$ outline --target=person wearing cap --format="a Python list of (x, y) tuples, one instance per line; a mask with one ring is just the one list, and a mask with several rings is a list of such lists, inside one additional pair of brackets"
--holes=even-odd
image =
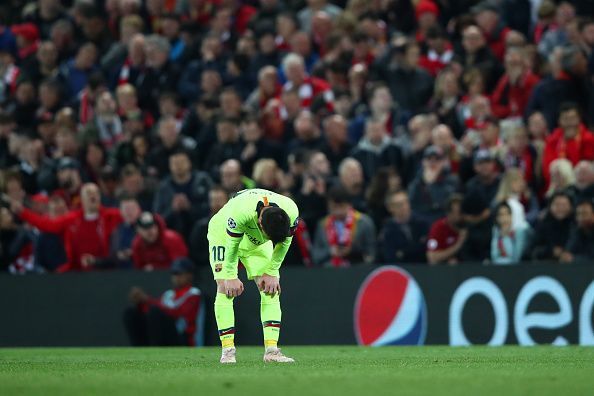
[(188, 250), (182, 237), (176, 232), (166, 228), (165, 222), (161, 217), (150, 212), (143, 212), (138, 219), (136, 225), (136, 230), (137, 234), (132, 243), (132, 258), (135, 269), (142, 269), (146, 271), (151, 271), (155, 269), (168, 269), (175, 259), (188, 256)]
[(192, 285), (193, 281), (194, 265), (188, 258), (178, 258), (173, 262), (170, 270), (171, 274), (172, 289), (165, 291), (160, 298), (154, 298), (138, 287), (134, 287), (130, 290), (129, 297), (130, 301), (133, 305), (125, 310), (123, 318), (131, 346), (176, 346), (180, 345), (193, 346), (203, 346), (204, 316), (201, 291)]
[(493, 202), (499, 188), (501, 176), (496, 158), (489, 149), (478, 149), (474, 155), (473, 164), (476, 175), (469, 180), (465, 186), (466, 194), (475, 193), (481, 196), (488, 206)]
[(415, 10), (415, 14), (418, 26), (418, 29), (415, 35), (416, 40), (420, 45), (424, 44), (427, 37), (427, 33), (429, 29), (433, 27), (438, 25), (438, 18), (440, 13), (439, 8), (435, 2), (431, 0), (422, 0), (417, 3)]
[(82, 184), (82, 179), (79, 162), (75, 159), (71, 157), (62, 157), (57, 161), (56, 172), (56, 180), (59, 187), (54, 193), (64, 198), (67, 204), (69, 209), (73, 210), (81, 208), (81, 203), (80, 192)]
[(408, 190), (413, 211), (426, 221), (432, 223), (445, 215), (447, 200), (450, 195), (457, 191), (459, 182), (457, 177), (450, 173), (448, 162), (442, 149), (438, 146), (432, 145), (425, 149), (423, 154), (422, 167), (410, 184)]
[(27, 22), (22, 24), (13, 25), (11, 30), (15, 37), (18, 49), (19, 64), (24, 68), (29, 69), (33, 65), (39, 45), (39, 30), (37, 26), (32, 23)]
[(101, 205), (101, 195), (97, 185), (89, 183), (82, 186), (80, 194), (82, 208), (70, 211), (63, 215), (53, 218), (44, 215), (40, 215), (23, 206), (23, 203), (15, 199), (11, 199), (11, 211), (23, 221), (37, 228), (42, 232), (47, 232), (62, 235), (67, 255), (68, 262), (57, 269), (57, 272), (91, 270), (90, 262), (108, 257), (111, 236), (118, 225), (123, 221), (119, 209), (115, 208), (106, 208)]

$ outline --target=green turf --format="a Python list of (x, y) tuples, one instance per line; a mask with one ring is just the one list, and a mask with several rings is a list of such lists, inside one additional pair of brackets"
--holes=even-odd
[(234, 366), (221, 366), (218, 362), (219, 348), (190, 349), (186, 348), (164, 348), (146, 349), (112, 348), (0, 349), (0, 395), (38, 394), (43, 395), (157, 395), (174, 394), (216, 396), (231, 394), (239, 396), (250, 395), (330, 395), (334, 396), (397, 395), (476, 395), (483, 396), (538, 395), (594, 395), (594, 348), (566, 347), (504, 347), (500, 348), (398, 347), (374, 348), (350, 347), (286, 347), (284, 351), (298, 360), (294, 365), (265, 365), (261, 360), (262, 348), (238, 348), (239, 363)]

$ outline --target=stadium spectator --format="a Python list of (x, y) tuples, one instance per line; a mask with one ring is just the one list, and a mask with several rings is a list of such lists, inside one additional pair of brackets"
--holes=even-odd
[(348, 267), (354, 264), (361, 263), (370, 264), (374, 262), (376, 251), (376, 231), (372, 221), (368, 216), (354, 209), (348, 198), (348, 192), (340, 187), (333, 187), (327, 192), (329, 215), (319, 222), (314, 242), (312, 253), (313, 262), (319, 266), (342, 267)]
[(208, 191), (212, 183), (210, 178), (205, 172), (193, 170), (189, 155), (186, 151), (179, 150), (169, 155), (169, 163), (170, 175), (161, 182), (155, 194), (153, 210), (162, 216), (169, 226), (183, 235), (189, 235), (193, 224), (200, 218), (208, 214), (208, 205), (207, 201)]
[(413, 211), (424, 220), (430, 223), (434, 222), (445, 214), (448, 197), (458, 189), (458, 180), (454, 175), (450, 174), (443, 151), (440, 147), (434, 146), (430, 146), (424, 152), (422, 164), (422, 168), (409, 186), (409, 194)]
[(297, 15), (300, 25), (306, 33), (311, 33), (312, 27), (312, 19), (315, 13), (319, 11), (323, 11), (324, 12), (333, 19), (339, 16), (342, 11), (339, 7), (334, 4), (330, 4), (325, 0), (307, 0), (307, 6), (300, 11)]
[(226, 160), (236, 158), (240, 158), (245, 146), (241, 139), (239, 127), (239, 119), (223, 117), (216, 122), (216, 129), (217, 141), (210, 149), (204, 162), (204, 169), (212, 175), (214, 176), (220, 165)]
[(180, 76), (180, 69), (177, 64), (169, 60), (169, 56), (171, 49), (171, 45), (165, 37), (155, 34), (148, 36), (145, 40), (145, 49), (147, 70), (145, 76), (137, 87), (139, 99), (142, 107), (144, 107), (154, 116), (158, 116), (158, 97), (163, 92), (170, 92), (175, 90)]
[(444, 124), (440, 124), (434, 128), (431, 133), (431, 137), (432, 143), (443, 151), (444, 157), (448, 159), (450, 172), (456, 175), (459, 170), (461, 158), (463, 153), (456, 140), (450, 127)]
[(486, 201), (485, 196), (478, 191), (472, 191), (469, 193), (465, 193), (461, 208), (465, 227), (467, 230), (467, 236), (460, 255), (462, 261), (481, 262), (488, 262), (490, 258), (490, 242), (492, 238), (492, 230), (493, 222), (491, 216), (492, 211), (488, 202)]
[(524, 178), (520, 169), (516, 168), (510, 168), (504, 173), (496, 195), (493, 204), (507, 203), (511, 210), (512, 222), (512, 227), (517, 228), (528, 223), (533, 225), (539, 214), (539, 209), (538, 200), (536, 196), (532, 194)]
[(244, 145), (240, 157), (244, 171), (249, 174), (253, 171), (254, 165), (258, 160), (266, 158), (275, 160), (278, 165), (282, 166), (285, 161), (284, 149), (281, 145), (264, 137), (262, 129), (255, 118), (246, 118), (241, 124), (240, 132)]
[(545, 216), (537, 225), (535, 229), (533, 245), (531, 257), (534, 260), (551, 260), (558, 261), (563, 253), (574, 223), (572, 196), (564, 192), (558, 192), (549, 198), (549, 204)]
[(317, 151), (313, 151), (306, 154), (304, 160), (304, 169), (301, 175), (294, 175), (299, 179), (297, 184), (299, 188), (294, 192), (294, 198), (300, 209), (300, 217), (308, 224), (312, 225), (317, 224), (327, 213), (326, 206), (318, 204), (325, 199), (331, 175), (331, 171), (330, 164), (324, 153)]
[(386, 81), (390, 89), (392, 96), (406, 114), (412, 115), (425, 111), (433, 92), (433, 80), (430, 74), (419, 66), (420, 50), (419, 46), (416, 42), (409, 40), (400, 48), (395, 49), (404, 52), (394, 67), (389, 65)]
[(297, 116), (294, 121), (294, 128), (295, 136), (289, 143), (288, 148), (288, 152), (291, 153), (301, 149), (314, 150), (321, 150), (323, 147), (323, 140), (321, 136), (321, 132), (312, 113), (307, 110), (302, 110)]
[(291, 53), (284, 58), (282, 63), (284, 75), (286, 75), (287, 81), (283, 87), (283, 91), (288, 91), (294, 89), (298, 91), (302, 108), (309, 108), (318, 96), (322, 98), (329, 110), (333, 110), (334, 95), (329, 84), (324, 80), (314, 77), (309, 76), (306, 71), (304, 58), (300, 55), (295, 53)]
[(594, 199), (594, 162), (590, 161), (580, 161), (574, 169), (576, 180), (575, 187), (576, 185), (577, 194), (580, 199)]
[(493, 202), (498, 190), (501, 178), (496, 161), (492, 153), (487, 149), (481, 149), (476, 152), (474, 156), (474, 168), (476, 175), (467, 182), (465, 188), (466, 193), (470, 195), (480, 195), (483, 201), (489, 205)]
[(150, 185), (150, 181), (145, 178), (139, 168), (133, 164), (129, 164), (124, 166), (120, 173), (120, 185), (117, 194), (123, 196), (133, 197), (139, 204), (142, 210), (151, 210), (153, 205), (154, 196), (154, 192)]
[(566, 158), (575, 166), (580, 160), (594, 160), (594, 136), (581, 121), (578, 106), (574, 103), (564, 103), (559, 109), (559, 127), (556, 129), (547, 137), (543, 157), (543, 171), (546, 182), (550, 182), (550, 165), (555, 159), (562, 158)]
[(197, 288), (192, 286), (194, 267), (190, 260), (182, 258), (174, 261), (171, 268), (171, 280), (173, 288), (164, 292), (160, 299), (151, 297), (139, 287), (134, 287), (130, 290), (129, 298), (133, 306), (126, 309), (123, 318), (131, 346), (177, 346), (181, 345), (198, 346), (203, 344), (203, 323), (200, 319), (202, 312), (202, 298), (201, 291)]
[(505, 68), (505, 73), (499, 80), (491, 98), (491, 104), (494, 116), (501, 119), (512, 117), (522, 117), (524, 113), (532, 92), (539, 80), (537, 76), (529, 70), (525, 58), (524, 52), (520, 49), (513, 47), (506, 51), (504, 62)]
[[(35, 267), (44, 269), (47, 271), (52, 272), (68, 261), (63, 242), (63, 233), (59, 234), (44, 232), (39, 232), (35, 239), (33, 253), (35, 261)], [(55, 195), (48, 198), (48, 209), (47, 213), (50, 218), (56, 218), (67, 214), (68, 210), (66, 203), (62, 197)]]
[(190, 137), (182, 136), (179, 132), (179, 128), (175, 119), (171, 117), (160, 119), (158, 126), (158, 131), (159, 143), (153, 147), (147, 159), (148, 170), (150, 175), (154, 176), (163, 177), (169, 174), (170, 169), (169, 162), (169, 157), (174, 153), (180, 150), (185, 150), (189, 152), (193, 152), (197, 145), (195, 140)]
[(576, 194), (576, 188), (575, 184), (576, 180), (574, 171), (571, 162), (563, 157), (552, 162), (550, 166), (550, 182), (548, 190), (546, 192), (545, 198), (548, 198), (557, 192), (566, 192), (570, 194), (575, 198)]
[(86, 144), (98, 142), (106, 149), (110, 149), (123, 139), (124, 133), (122, 121), (117, 113), (117, 105), (112, 94), (107, 91), (99, 95), (95, 109), (95, 115), (86, 126), (82, 133), (81, 141)]
[(330, 163), (332, 172), (335, 173), (338, 169), (340, 162), (348, 156), (351, 151), (352, 147), (348, 139), (348, 121), (341, 115), (336, 114), (326, 118), (323, 123), (324, 135), (324, 140), (321, 149)]
[(371, 179), (378, 169), (380, 165), (382, 154), (388, 146), (390, 142), (390, 138), (385, 132), (384, 125), (380, 120), (368, 119), (365, 125), (365, 134), (351, 152), (351, 156), (360, 162), (363, 168), (364, 176), (367, 181), (371, 180)]
[(549, 57), (549, 64), (551, 68), (551, 77), (543, 80), (535, 87), (525, 113), (531, 114), (537, 111), (542, 112), (546, 119), (548, 125), (551, 129), (556, 125), (560, 118), (561, 105), (566, 102), (575, 102), (580, 113), (585, 115), (588, 122), (592, 121), (589, 109), (589, 102), (590, 82), (585, 82), (585, 75), (587, 71), (587, 60), (579, 48), (574, 47), (556, 47)]
[(594, 203), (590, 200), (583, 200), (576, 205), (575, 214), (576, 212), (576, 223), (572, 228), (564, 251), (560, 257), (561, 262), (569, 263), (570, 262), (590, 262), (594, 257)]
[(79, 48), (75, 57), (62, 66), (60, 70), (59, 79), (66, 85), (66, 96), (69, 101), (74, 101), (77, 97), (84, 89), (91, 75), (98, 70), (97, 64), (98, 51), (96, 46), (92, 42), (88, 42)]
[(221, 186), (225, 189), (230, 196), (239, 191), (249, 188), (255, 188), (255, 182), (242, 174), (241, 164), (238, 160), (230, 159), (221, 164), (219, 168), (219, 173), (221, 182)]
[(365, 185), (363, 169), (359, 161), (351, 157), (348, 157), (343, 160), (339, 166), (338, 175), (338, 180), (337, 185), (341, 186), (345, 190), (355, 209), (366, 213), (366, 204), (364, 195), (365, 191)]
[(436, 78), (434, 86), (434, 93), (429, 106), (432, 111), (437, 114), (439, 121), (452, 129), (456, 138), (460, 138), (463, 133), (462, 121), (459, 113), (460, 111), (459, 105), (462, 95), (462, 90), (456, 72), (451, 68), (443, 70)]
[(391, 215), (391, 219), (388, 219), (380, 233), (379, 240), (384, 263), (426, 263), (426, 256), (427, 236), (429, 229), (429, 224), (414, 214), (406, 191), (401, 190), (388, 194), (386, 201), (386, 205)]
[(81, 189), (81, 209), (70, 211), (64, 215), (53, 218), (38, 214), (27, 208), (23, 207), (22, 203), (16, 200), (11, 200), (11, 210), (24, 221), (44, 232), (62, 235), (67, 255), (68, 262), (58, 268), (57, 272), (88, 270), (88, 264), (98, 259), (108, 258), (109, 254), (109, 242), (114, 231), (122, 221), (119, 209), (115, 208), (105, 208), (100, 205), (101, 199), (98, 186), (94, 184), (85, 184)]
[(141, 209), (137, 201), (133, 197), (125, 196), (120, 199), (119, 209), (123, 221), (116, 228), (112, 234), (110, 241), (110, 253), (108, 257), (104, 258), (94, 258), (85, 262), (85, 267), (122, 269), (129, 269), (133, 268), (132, 257), (132, 243), (136, 235), (136, 227), (137, 221), (141, 213)]
[(506, 26), (504, 21), (500, 17), (500, 10), (495, 1), (485, 0), (479, 3), (471, 9), (477, 24), (480, 27), (484, 34), (488, 45), (494, 55), (501, 61), (504, 57), (506, 36), (510, 32), (510, 28)]
[(530, 234), (530, 229), (526, 222), (514, 226), (512, 216), (512, 210), (510, 206), (507, 202), (502, 202), (494, 209), (496, 219), (491, 242), (491, 263), (499, 265), (519, 264), (522, 259), (529, 242)]
[(56, 169), (57, 183), (60, 188), (54, 191), (54, 193), (64, 198), (69, 209), (73, 210), (81, 208), (81, 200), (80, 193), (82, 185), (82, 179), (80, 171), (80, 165), (78, 161), (69, 157), (63, 157), (58, 160)]
[(168, 269), (176, 258), (187, 257), (188, 251), (185, 243), (182, 237), (176, 232), (167, 228), (162, 218), (149, 212), (143, 212), (138, 218), (136, 225), (136, 235), (132, 242), (131, 256), (135, 269), (141, 269), (147, 271), (151, 271), (157, 269)]
[(484, 79), (487, 91), (491, 91), (495, 86), (496, 81), (500, 77), (502, 68), (497, 59), (487, 44), (484, 34), (478, 26), (474, 25), (470, 25), (465, 28), (462, 33), (462, 45), (453, 57), (453, 62), (460, 65), (464, 68), (468, 70), (475, 68), (481, 73)]
[(434, 24), (426, 29), (425, 42), (427, 46), (426, 52), (422, 55), (419, 61), (419, 65), (427, 71), (434, 78), (438, 76), (442, 70), (446, 68), (450, 63), (454, 54), (452, 46), (445, 31), (436, 24)]
[(461, 209), (463, 197), (455, 194), (449, 197), (446, 208), (446, 216), (436, 221), (431, 226), (427, 238), (426, 258), (430, 265), (443, 264), (441, 263), (454, 264), (460, 263), (460, 252), (467, 238), (468, 232), (466, 228)]

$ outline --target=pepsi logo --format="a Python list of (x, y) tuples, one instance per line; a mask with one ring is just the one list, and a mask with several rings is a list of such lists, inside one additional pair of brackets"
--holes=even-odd
[(423, 345), (425, 340), (427, 327), (427, 311), (424, 296), (419, 286), (413, 277), (407, 272), (397, 266), (385, 266), (374, 271), (367, 276), (360, 288), (356, 298), (354, 314), (355, 332), (358, 344), (372, 346), (395, 345)]

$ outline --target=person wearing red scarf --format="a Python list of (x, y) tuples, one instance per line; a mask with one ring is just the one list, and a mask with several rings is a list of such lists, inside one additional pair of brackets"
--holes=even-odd
[(539, 77), (530, 71), (527, 67), (525, 59), (525, 55), (522, 50), (515, 48), (511, 48), (506, 52), (505, 59), (505, 73), (499, 80), (491, 97), (491, 106), (494, 115), (501, 119), (511, 117), (522, 117), (524, 114), (534, 88), (539, 81)]
[(548, 186), (550, 179), (550, 166), (553, 161), (560, 158), (567, 158), (574, 166), (582, 160), (594, 160), (594, 134), (587, 129), (585, 125), (581, 123), (578, 104), (568, 102), (561, 105), (559, 113), (559, 127), (553, 130), (552, 134), (547, 137), (543, 155), (543, 175)]
[(354, 209), (349, 199), (349, 195), (343, 187), (335, 186), (328, 191), (328, 205), (330, 214), (319, 223), (312, 253), (312, 257), (315, 264), (329, 266), (336, 268), (345, 267), (361, 263), (372, 263), (375, 257), (376, 243), (376, 231), (372, 220), (366, 215)]
[(11, 30), (16, 37), (18, 51), (18, 55), (21, 65), (25, 64), (29, 64), (34, 61), (39, 45), (39, 36), (40, 36), (38, 27), (31, 23), (22, 23), (24, 24), (14, 25)]

